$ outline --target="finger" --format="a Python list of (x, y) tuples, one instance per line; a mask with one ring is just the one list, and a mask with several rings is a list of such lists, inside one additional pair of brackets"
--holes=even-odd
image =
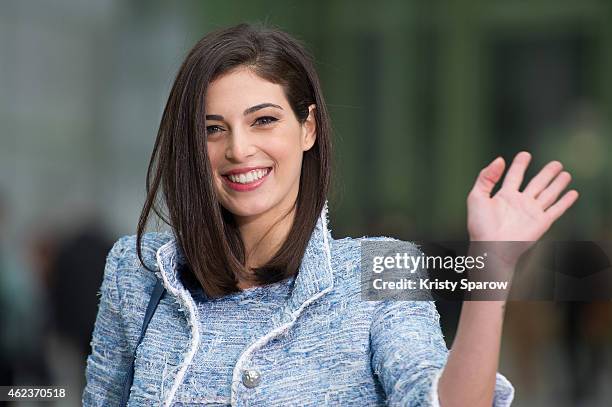
[(543, 191), (558, 174), (563, 169), (563, 165), (558, 161), (551, 161), (529, 182), (523, 193), (528, 196), (534, 198)]
[(554, 179), (552, 183), (535, 198), (544, 210), (551, 206), (558, 198), (561, 193), (569, 184), (571, 180), (571, 175), (567, 171), (563, 171)]
[(481, 170), (472, 189), (471, 194), (475, 196), (483, 196), (490, 197), (492, 191), (494, 187), (501, 178), (505, 167), (505, 162), (502, 157), (498, 157), (491, 162), (488, 166)]
[(518, 190), (523, 180), (524, 174), (529, 163), (531, 159), (531, 154), (525, 151), (522, 151), (516, 155), (504, 179), (502, 186), (502, 188), (514, 190)]
[(558, 201), (553, 205), (548, 208), (545, 212), (551, 219), (553, 221), (559, 218), (568, 208), (572, 206), (579, 196), (579, 193), (575, 190), (570, 190)]

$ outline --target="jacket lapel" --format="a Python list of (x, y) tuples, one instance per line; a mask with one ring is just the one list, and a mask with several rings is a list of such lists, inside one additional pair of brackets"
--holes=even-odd
[(293, 289), (283, 309), (281, 317), (281, 323), (294, 319), (301, 311), (306, 306), (310, 303), (326, 293), (333, 287), (333, 275), (331, 263), (331, 234), (328, 228), (328, 205), (326, 201), (317, 222), (308, 244), (301, 263), (298, 275), (296, 277)]

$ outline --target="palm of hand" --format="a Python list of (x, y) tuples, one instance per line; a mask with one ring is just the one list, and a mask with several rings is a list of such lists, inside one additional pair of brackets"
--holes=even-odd
[(523, 191), (519, 189), (531, 157), (528, 152), (520, 152), (515, 158), (506, 175), (500, 190), (491, 198), (491, 192), (504, 173), (505, 163), (501, 157), (495, 160), (481, 171), (467, 199), (468, 213), (468, 231), (472, 241), (515, 241), (536, 242), (550, 227), (578, 198), (578, 192), (574, 190), (568, 191), (558, 200), (559, 195), (567, 186), (571, 180), (569, 173), (562, 170), (563, 166), (557, 161), (550, 162), (532, 179)]

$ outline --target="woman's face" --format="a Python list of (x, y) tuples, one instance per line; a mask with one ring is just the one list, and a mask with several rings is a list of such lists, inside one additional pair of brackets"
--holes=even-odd
[(316, 134), (314, 105), (309, 106), (309, 117), (303, 124), (299, 123), (287, 100), (282, 87), (258, 76), (247, 68), (241, 67), (226, 73), (209, 84), (205, 99), (207, 138), (207, 148), (213, 173), (214, 185), (221, 205), (236, 216), (248, 218), (264, 214), (281, 215), (292, 206), (297, 197), (303, 154), (314, 145)]

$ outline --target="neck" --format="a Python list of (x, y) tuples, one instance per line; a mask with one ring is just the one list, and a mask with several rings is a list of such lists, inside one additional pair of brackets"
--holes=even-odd
[(246, 256), (246, 264), (248, 269), (261, 266), (270, 260), (286, 239), (295, 218), (295, 207), (286, 207), (279, 210), (272, 210), (249, 218), (241, 217), (236, 219), (241, 236), (245, 246)]

